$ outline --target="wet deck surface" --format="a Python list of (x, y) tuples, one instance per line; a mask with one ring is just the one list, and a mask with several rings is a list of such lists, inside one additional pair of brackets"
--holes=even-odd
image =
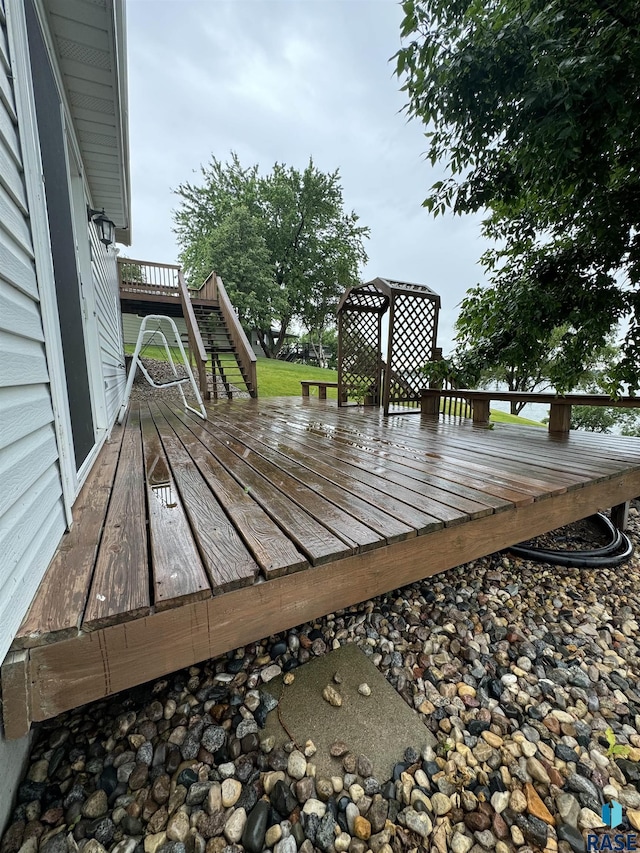
[(224, 401), (210, 405), (207, 422), (164, 402), (132, 404), (125, 427), (114, 429), (74, 506), (74, 526), (63, 539), (2, 668), (5, 727), (11, 737), (21, 735), (29, 723), (195, 663), (495, 551), (640, 495), (640, 439), (575, 432), (557, 439), (541, 428), (498, 424), (492, 430), (416, 415), (382, 416), (377, 410), (337, 407), (335, 401), (288, 398)]
[(131, 619), (330, 562), (483, 517), (501, 513), (640, 469), (640, 440), (578, 432), (557, 440), (540, 428), (503, 425), (480, 431), (467, 423), (435, 421), (415, 414), (382, 418), (376, 410), (337, 407), (332, 401), (284, 399), (226, 401), (210, 406), (208, 422), (161, 402), (132, 405), (125, 428), (117, 428), (101, 455), (76, 506), (74, 527), (63, 541), (17, 637), (14, 649)]

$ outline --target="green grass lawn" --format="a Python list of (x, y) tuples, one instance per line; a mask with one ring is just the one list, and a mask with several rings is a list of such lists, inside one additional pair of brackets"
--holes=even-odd
[[(301, 396), (300, 380), (337, 381), (337, 371), (308, 366), (274, 359), (258, 358), (257, 363), (258, 392), (260, 397), (289, 396)], [(337, 399), (337, 389), (327, 389), (328, 398)], [(317, 389), (311, 388), (309, 392), (317, 397)]]

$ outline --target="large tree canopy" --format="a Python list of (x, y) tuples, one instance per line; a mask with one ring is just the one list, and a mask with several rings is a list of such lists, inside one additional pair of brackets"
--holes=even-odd
[[(498, 246), (482, 257), (499, 303), (514, 320), (509, 331), (519, 339), (510, 345), (524, 350), (532, 334), (544, 342), (558, 328), (564, 329), (550, 379), (559, 391), (575, 386), (588, 353), (601, 346), (620, 320), (629, 314), (630, 323), (611, 389), (618, 390), (626, 382), (633, 391), (640, 386), (640, 20), (640, 4), (631, 0), (404, 0), (403, 47), (397, 54), (397, 72), (404, 80), (408, 112), (426, 123), (430, 162), (443, 165), (447, 174), (432, 187), (424, 206), (438, 215), (449, 209), (461, 213), (485, 210), (484, 233)], [(487, 332), (494, 351), (505, 336), (499, 323)]]
[(220, 275), (244, 325), (256, 330), (266, 355), (276, 356), (283, 343), (289, 324), (295, 320), (319, 335), (332, 319), (341, 292), (358, 282), (359, 265), (367, 260), (362, 241), (368, 236), (368, 228), (359, 226), (356, 213), (345, 213), (339, 172), (323, 173), (310, 160), (303, 172), (277, 163), (269, 174), (261, 175), (257, 166), (243, 168), (235, 153), (227, 164), (213, 157), (211, 163), (201, 169), (202, 184), (181, 184), (177, 190), (182, 202), (175, 214), (176, 232), (182, 249), (180, 258), (191, 285), (202, 283), (213, 269)]

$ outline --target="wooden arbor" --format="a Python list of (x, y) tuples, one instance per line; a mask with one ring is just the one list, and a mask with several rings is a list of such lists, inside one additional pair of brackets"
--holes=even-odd
[[(409, 408), (419, 409), (422, 388), (426, 382), (422, 370), (425, 364), (436, 359), (436, 339), (440, 298), (429, 286), (376, 278), (371, 281), (349, 288), (342, 297), (338, 307), (338, 404), (345, 405), (350, 399), (366, 405), (383, 406), (385, 416), (391, 411), (405, 411)], [(383, 318), (388, 313), (388, 320), (386, 364), (382, 359)]]

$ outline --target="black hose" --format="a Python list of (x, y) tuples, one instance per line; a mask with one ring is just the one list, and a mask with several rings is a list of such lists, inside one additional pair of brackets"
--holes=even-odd
[[(616, 528), (608, 518), (600, 513), (596, 513), (591, 519), (600, 523), (610, 535), (611, 540), (601, 548), (575, 551), (546, 549), (520, 545), (511, 546), (509, 550), (515, 555), (532, 560), (551, 563), (562, 566), (583, 568), (596, 567), (614, 567), (626, 561), (633, 552), (633, 544), (627, 535)], [(622, 553), (615, 553), (622, 547)]]

